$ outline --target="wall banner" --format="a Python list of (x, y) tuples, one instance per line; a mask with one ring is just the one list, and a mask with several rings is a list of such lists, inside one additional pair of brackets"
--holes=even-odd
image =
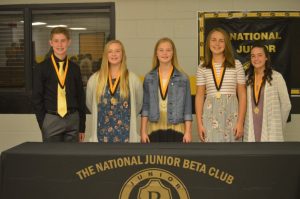
[[(291, 87), (290, 83), (291, 63), (291, 47), (292, 37), (290, 33), (292, 23), (294, 19), (300, 19), (300, 12), (291, 12), (198, 12), (199, 19), (198, 22), (199, 30), (198, 28), (199, 52), (199, 61), (204, 59), (204, 47), (206, 37), (210, 30), (216, 27), (221, 27), (229, 33), (235, 56), (238, 59), (242, 62), (245, 69), (248, 67), (249, 63), (251, 46), (256, 42), (264, 44), (270, 53), (273, 67), (283, 75), (289, 87)], [(294, 89), (291, 91), (296, 93), (294, 94), (300, 93), (300, 89)]]

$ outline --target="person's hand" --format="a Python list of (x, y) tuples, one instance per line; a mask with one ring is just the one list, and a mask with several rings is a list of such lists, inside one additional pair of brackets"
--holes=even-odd
[(80, 132), (79, 135), (79, 142), (84, 142), (85, 134), (85, 133)]
[(150, 140), (147, 134), (148, 133), (141, 133), (141, 143), (150, 143)]
[(202, 142), (205, 142), (206, 136), (206, 131), (204, 127), (203, 126), (199, 126), (198, 129), (198, 133), (199, 137)]
[(188, 133), (186, 132), (183, 137), (183, 143), (189, 143), (193, 140), (192, 139), (191, 133)]
[(244, 131), (244, 129), (243, 124), (240, 124), (238, 122), (234, 130), (234, 135), (236, 140), (238, 140), (243, 137)]

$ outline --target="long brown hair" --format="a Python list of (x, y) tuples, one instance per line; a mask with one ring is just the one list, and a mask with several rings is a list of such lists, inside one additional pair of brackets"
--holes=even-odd
[(128, 98), (129, 94), (129, 73), (127, 67), (125, 50), (123, 44), (118, 40), (110, 40), (105, 46), (102, 59), (101, 67), (99, 71), (98, 81), (97, 92), (96, 94), (98, 102), (100, 102), (100, 96), (104, 95), (109, 75), (109, 65), (110, 67), (108, 60), (108, 52), (110, 45), (116, 43), (120, 45), (121, 47), (122, 53), (122, 57), (120, 69), (120, 94), (121, 98), (125, 99)]
[(219, 32), (224, 35), (225, 48), (223, 53), (225, 58), (224, 64), (226, 67), (233, 68), (235, 67), (235, 61), (231, 43), (230, 40), (229, 34), (223, 29), (221, 28), (213, 28), (209, 33), (206, 39), (205, 48), (205, 55), (204, 62), (202, 66), (204, 67), (211, 68), (212, 66), (212, 53), (210, 49), (210, 41), (213, 33), (215, 32)]
[[(259, 43), (255, 43), (252, 47), (251, 49), (250, 56), (251, 56), (252, 49), (256, 48), (260, 48), (263, 49), (265, 55), (267, 59), (265, 65), (263, 80), (264, 84), (266, 80), (270, 85), (273, 78), (272, 77), (272, 73), (271, 61), (270, 54), (265, 46)], [(247, 78), (246, 83), (248, 85), (253, 85), (254, 83), (254, 67), (251, 61), (251, 57), (250, 59), (250, 63), (249, 67), (246, 71)]]

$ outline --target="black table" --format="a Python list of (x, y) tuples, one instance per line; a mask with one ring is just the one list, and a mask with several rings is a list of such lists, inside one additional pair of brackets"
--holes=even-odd
[(170, 198), (215, 199), (233, 198), (246, 199), (300, 199), (300, 143), (213, 143), (171, 144), (167, 143), (149, 144), (128, 144), (66, 143), (24, 143), (1, 153), (1, 190), (0, 199), (41, 199), (80, 199), (98, 199), (133, 198), (154, 199), (159, 198), (166, 199)]

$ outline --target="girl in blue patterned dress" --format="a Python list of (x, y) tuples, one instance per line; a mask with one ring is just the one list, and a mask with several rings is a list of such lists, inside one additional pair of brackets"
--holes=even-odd
[(142, 101), (142, 85), (138, 77), (134, 74), (128, 71), (126, 64), (126, 57), (124, 48), (122, 43), (116, 39), (107, 43), (104, 50), (102, 62), (100, 70), (91, 76), (88, 82), (87, 89), (87, 106), (92, 113), (93, 123), (92, 135), (90, 136), (89, 141), (97, 141), (101, 143), (130, 142), (138, 142), (140, 139), (136, 129), (137, 117), (141, 109)]

